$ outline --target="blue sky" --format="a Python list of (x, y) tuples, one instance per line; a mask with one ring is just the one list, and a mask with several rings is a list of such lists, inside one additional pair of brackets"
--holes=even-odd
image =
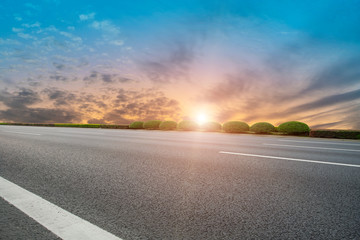
[(0, 121), (35, 122), (127, 123), (135, 120), (160, 119), (193, 119), (200, 111), (216, 121), (241, 120), (251, 123), (267, 121), (277, 124), (289, 120), (305, 121), (314, 127), (329, 128), (360, 128), (360, 1), (141, 1), (63, 1), (59, 0), (17, 1), (4, 0), (0, 5)]

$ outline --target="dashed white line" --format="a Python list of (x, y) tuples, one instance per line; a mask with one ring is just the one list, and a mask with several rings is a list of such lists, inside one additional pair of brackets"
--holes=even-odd
[(271, 144), (263, 143), (263, 145), (274, 146), (284, 147), (299, 148), (317, 149), (327, 150), (338, 151), (347, 151), (360, 152), (360, 150), (352, 149), (346, 149), (334, 148), (318, 147), (303, 146), (293, 145), (274, 144)]
[(43, 134), (31, 133), (21, 132), (7, 131), (1, 131), (3, 132), (12, 133), (21, 134), (34, 135), (38, 135), (38, 136)]
[(96, 240), (100, 239), (105, 240), (121, 240), (121, 239), (112, 234), (69, 212), (24, 189), (17, 185), (1, 177), (0, 178), (0, 197), (4, 198), (8, 202), (16, 207), (62, 239), (67, 240)]
[(303, 141), (293, 140), (281, 139), (277, 140), (280, 141), (291, 142), (306, 143), (310, 143), (323, 144), (340, 145), (358, 146), (360, 147), (360, 144), (353, 143), (349, 143), (333, 142), (326, 142), (310, 141)]
[(260, 155), (243, 153), (229, 152), (221, 151), (218, 153), (225, 154), (236, 155), (252, 157), (263, 158), (276, 159), (290, 161), (304, 162), (321, 164), (332, 165), (342, 166), (351, 167), (355, 167), (360, 168), (360, 165), (350, 164), (339, 163), (333, 162), (318, 161), (314, 160), (300, 159), (292, 158), (280, 157), (272, 156)]
[(57, 131), (55, 132), (62, 133), (75, 134), (79, 134), (88, 135), (86, 134), (93, 135), (105, 135), (104, 133), (88, 132), (82, 132), (66, 131)]

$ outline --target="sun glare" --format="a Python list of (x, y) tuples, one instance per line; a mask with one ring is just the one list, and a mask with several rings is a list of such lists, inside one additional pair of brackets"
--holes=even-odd
[(196, 118), (196, 122), (201, 125), (202, 124), (206, 122), (208, 120), (206, 115), (203, 113), (199, 113)]

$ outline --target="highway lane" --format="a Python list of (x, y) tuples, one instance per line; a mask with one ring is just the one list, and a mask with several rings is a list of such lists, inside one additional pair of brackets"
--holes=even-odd
[[(160, 131), (60, 128), (0, 126), (0, 176), (28, 190), (33, 193), (123, 239), (244, 239), (248, 238), (303, 239), (315, 238), (320, 239), (360, 239), (360, 168), (356, 167), (331, 165), (249, 156), (222, 154), (221, 151), (265, 156), (311, 160), (322, 162), (360, 165), (360, 141), (310, 138), (191, 132), (164, 132)], [(3, 203), (3, 212), (8, 213), (0, 217), (0, 222), (32, 221), (24, 214), (20, 220), (19, 214), (12, 216), (11, 204)], [(39, 236), (48, 236), (47, 230), (38, 227)], [(26, 227), (20, 227), (19, 236), (30, 230)], [(7, 237), (13, 231), (0, 233)]]

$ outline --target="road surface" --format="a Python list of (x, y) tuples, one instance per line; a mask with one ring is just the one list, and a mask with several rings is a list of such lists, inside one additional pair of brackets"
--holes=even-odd
[[(95, 228), (119, 239), (356, 239), (360, 239), (360, 141), (295, 137), (193, 132), (173, 132), (155, 131), (8, 126), (0, 126), (0, 239), (55, 239), (64, 238), (78, 229), (88, 231)], [(55, 215), (61, 211), (64, 217), (76, 218), (90, 228), (74, 227), (68, 230), (51, 218), (60, 219)], [(30, 196), (23, 201), (11, 195)], [(51, 214), (54, 208), (60, 209)], [(29, 212), (25, 213), (27, 203)]]

